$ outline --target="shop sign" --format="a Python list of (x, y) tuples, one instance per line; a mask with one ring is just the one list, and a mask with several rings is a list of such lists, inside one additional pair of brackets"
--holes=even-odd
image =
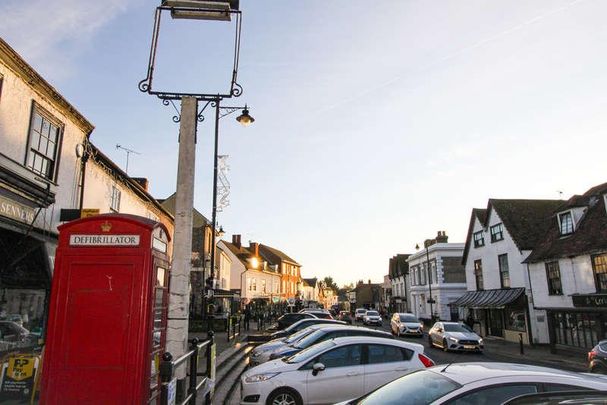
[(87, 208), (83, 208), (80, 213), (80, 218), (86, 218), (98, 215), (100, 214), (100, 209), (96, 208), (95, 209)]
[(70, 235), (70, 246), (139, 246), (140, 240), (140, 235), (74, 235)]
[(30, 207), (11, 200), (0, 195), (0, 215), (22, 222), (27, 223), (32, 223), (34, 219), (35, 215), (35, 210)]
[(27, 399), (31, 397), (34, 386), (35, 378), (39, 363), (39, 357), (32, 355), (16, 355), (8, 358), (8, 362), (2, 365), (2, 373), (0, 389), (0, 398)]
[(572, 295), (572, 298), (574, 307), (594, 307), (592, 308), (601, 307), (607, 307), (607, 294), (594, 294), (592, 295)]

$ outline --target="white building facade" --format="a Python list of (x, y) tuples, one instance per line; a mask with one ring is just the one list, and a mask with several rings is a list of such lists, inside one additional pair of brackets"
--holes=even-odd
[(455, 321), (459, 319), (459, 314), (452, 304), (466, 292), (465, 272), (461, 261), (464, 248), (464, 243), (447, 243), (445, 234), (441, 234), (444, 238), (442, 242), (430, 241), (428, 247), (418, 251), (408, 257), (410, 283), (408, 301), (410, 305), (410, 309), (419, 319), (432, 319), (432, 314), (436, 320)]

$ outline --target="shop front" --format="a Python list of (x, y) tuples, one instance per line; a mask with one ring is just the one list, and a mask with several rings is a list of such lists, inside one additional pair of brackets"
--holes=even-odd
[(554, 350), (558, 347), (580, 349), (585, 351), (593, 348), (600, 340), (607, 339), (607, 294), (576, 294), (572, 296), (574, 308), (546, 308), (548, 317), (550, 345)]
[(450, 305), (467, 309), (468, 314), (472, 314), (475, 324), (474, 329), (482, 336), (491, 336), (505, 339), (509, 341), (518, 342), (521, 336), (525, 344), (529, 344), (530, 338), (528, 323), (528, 306), (524, 288), (513, 288), (509, 289), (497, 289), (491, 290), (469, 291)]

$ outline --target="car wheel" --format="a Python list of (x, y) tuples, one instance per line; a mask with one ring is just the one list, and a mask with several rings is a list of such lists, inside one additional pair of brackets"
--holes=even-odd
[(303, 405), (303, 402), (297, 392), (291, 389), (287, 388), (281, 388), (271, 393), (266, 402), (266, 405)]
[(447, 341), (446, 339), (443, 339), (443, 350), (444, 352), (448, 352), (449, 351)]

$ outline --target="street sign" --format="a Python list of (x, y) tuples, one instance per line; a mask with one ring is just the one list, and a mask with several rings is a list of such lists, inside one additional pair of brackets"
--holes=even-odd
[(275, 303), (275, 304), (279, 302), (280, 298), (276, 296), (274, 297), (272, 297), (272, 302)]
[(8, 358), (8, 362), (3, 364), (0, 391), (0, 398), (11, 399), (27, 399), (31, 397), (39, 362), (38, 356), (28, 355), (16, 355)]
[(287, 301), (290, 306), (294, 305), (295, 303), (295, 299), (293, 298), (288, 298)]
[(167, 385), (167, 404), (170, 405), (175, 405), (176, 403), (176, 384), (177, 380), (178, 379), (174, 378)]
[(81, 210), (80, 217), (82, 218), (93, 217), (91, 216), (99, 215), (100, 213), (100, 209), (89, 209), (91, 208), (85, 209), (84, 208)]

